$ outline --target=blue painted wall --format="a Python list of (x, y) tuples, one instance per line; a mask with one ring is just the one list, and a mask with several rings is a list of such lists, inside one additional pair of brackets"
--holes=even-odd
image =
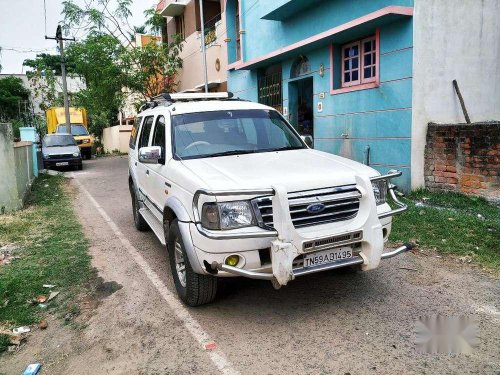
[[(370, 147), (370, 165), (382, 172), (395, 168), (403, 170), (403, 175), (396, 184), (404, 190), (410, 190), (411, 142), (411, 132), (413, 29), (411, 17), (383, 25), (380, 29), (380, 87), (334, 95), (330, 95), (330, 45), (305, 52), (311, 66), (311, 74), (306, 76), (313, 77), (315, 148), (349, 157), (362, 163), (366, 146)], [(280, 48), (390, 5), (413, 6), (413, 0), (365, 0), (361, 1), (341, 0), (322, 1), (282, 21), (265, 20), (260, 18), (288, 1), (271, 1), (241, 0), (243, 39), (243, 62), (248, 61)], [(228, 74), (228, 86), (230, 91), (243, 98), (257, 101), (257, 70), (230, 70)], [(281, 60), (283, 83), (283, 107), (289, 106), (289, 94), (290, 72), (295, 57)], [(232, 22), (232, 29), (228, 26), (228, 38), (234, 40), (231, 4), (233, 0), (229, 0), (226, 12), (228, 25)], [(320, 93), (325, 93), (322, 113), (317, 112), (316, 107)], [(228, 42), (229, 63), (234, 62), (234, 45)], [(326, 69), (322, 78), (318, 70), (322, 63)], [(371, 34), (362, 34), (355, 37), (363, 38)]]

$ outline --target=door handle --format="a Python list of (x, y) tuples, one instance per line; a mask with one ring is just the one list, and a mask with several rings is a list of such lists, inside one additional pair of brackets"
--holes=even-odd
[(136, 165), (134, 166), (137, 166), (137, 162), (133, 163)]
[(149, 170), (146, 170), (146, 174), (149, 175)]

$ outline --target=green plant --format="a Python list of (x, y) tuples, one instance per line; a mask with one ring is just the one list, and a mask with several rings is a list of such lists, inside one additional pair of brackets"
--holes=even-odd
[[(65, 300), (74, 298), (81, 286), (92, 278), (95, 273), (91, 267), (87, 241), (84, 236), (81, 225), (75, 215), (70, 200), (70, 196), (64, 187), (67, 182), (63, 178), (46, 175), (42, 175), (35, 180), (25, 209), (14, 213), (0, 216), (0, 247), (6, 244), (13, 244), (14, 248), (12, 256), (20, 257), (9, 264), (0, 266), (0, 324), (9, 326), (30, 325), (38, 322), (44, 310), (35, 305), (25, 303), (40, 294), (46, 295), (48, 291), (42, 284), (55, 284), (61, 293), (54, 302), (49, 303), (49, 309), (58, 309), (65, 305)], [(6, 338), (0, 338), (0, 351), (6, 347)]]

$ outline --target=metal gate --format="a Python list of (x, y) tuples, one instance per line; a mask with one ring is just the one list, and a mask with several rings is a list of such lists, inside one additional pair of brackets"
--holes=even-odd
[(282, 76), (281, 72), (270, 74), (259, 77), (258, 82), (258, 102), (260, 103), (274, 108), (280, 112), (282, 112)]

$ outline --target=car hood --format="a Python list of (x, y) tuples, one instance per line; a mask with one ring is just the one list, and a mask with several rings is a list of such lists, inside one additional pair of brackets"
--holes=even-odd
[(377, 171), (360, 163), (328, 153), (310, 149), (304, 150), (295, 150), (237, 155), (186, 160), (181, 161), (185, 167), (203, 181), (209, 189), (220, 190), (267, 188), (277, 184), (282, 185), (290, 192), (318, 188), (354, 184), (356, 175), (371, 177), (379, 175)]
[(72, 146), (64, 146), (46, 147), (42, 147), (42, 154), (55, 155), (72, 154), (76, 152), (80, 152), (78, 146), (70, 145)]

